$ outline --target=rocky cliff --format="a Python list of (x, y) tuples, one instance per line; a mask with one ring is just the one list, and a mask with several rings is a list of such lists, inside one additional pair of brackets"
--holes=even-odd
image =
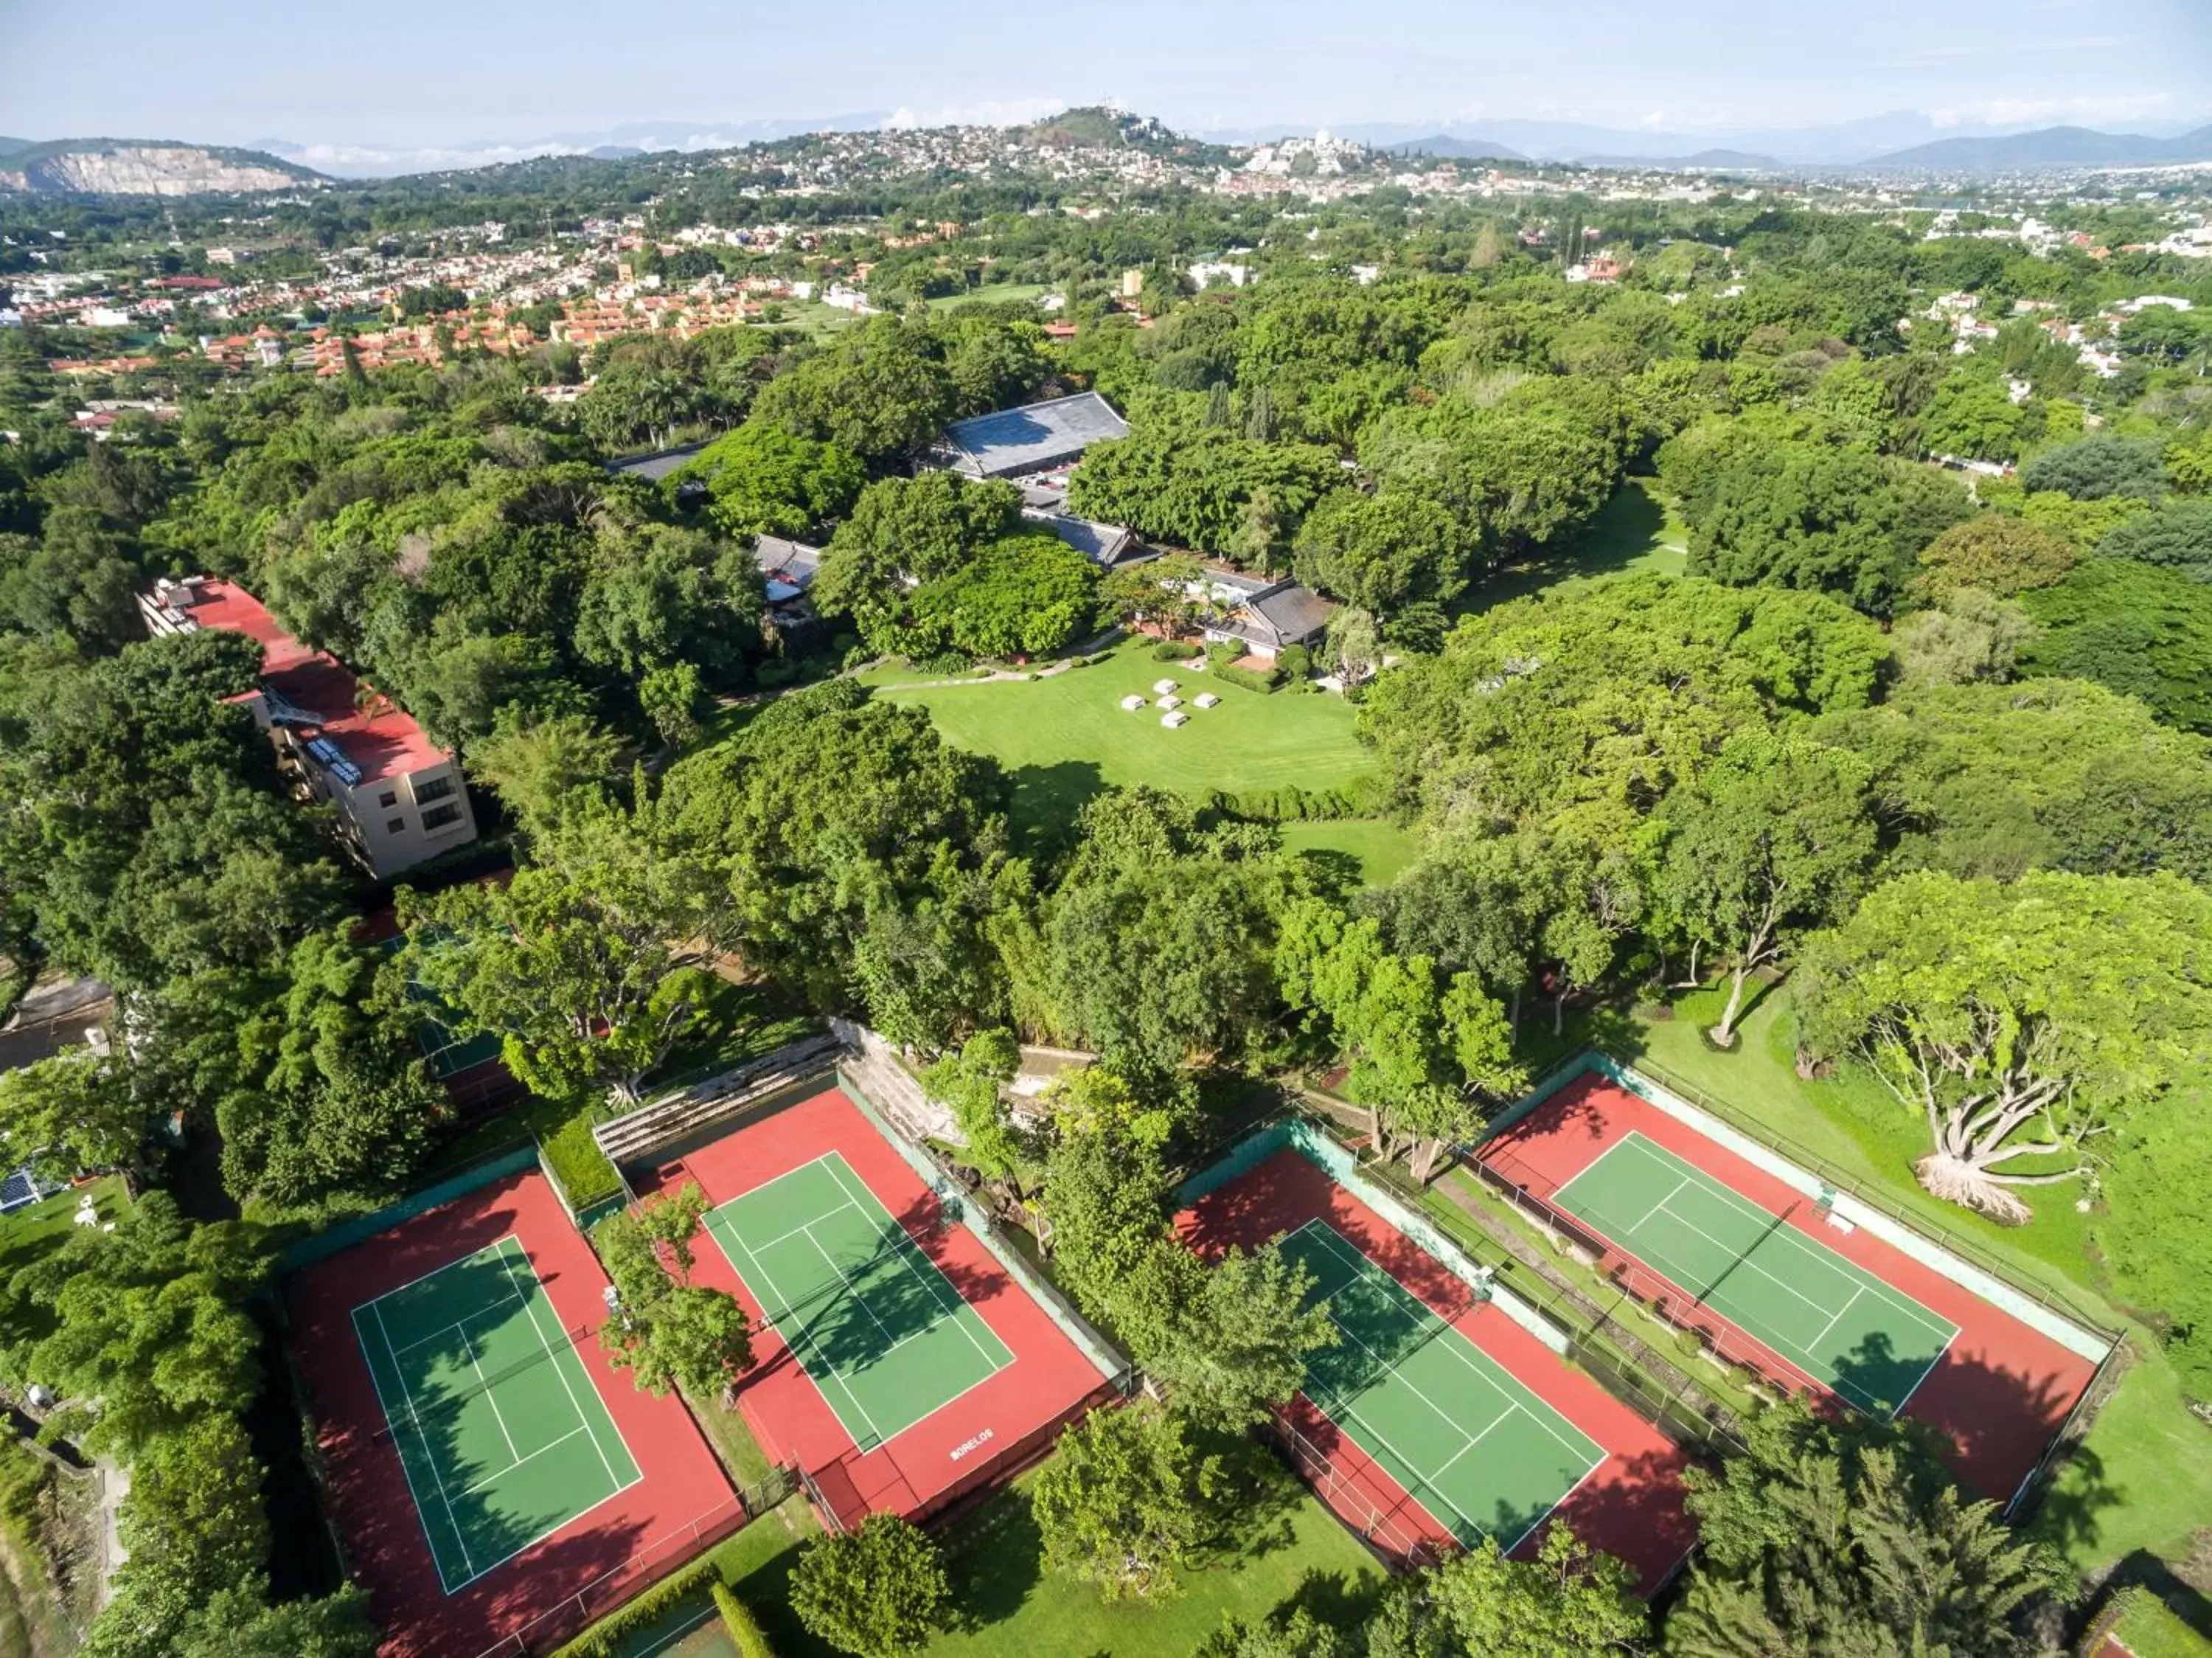
[(155, 142), (89, 140), (37, 144), (0, 156), (0, 192), (172, 196), (261, 192), (322, 184), (320, 175), (259, 152)]

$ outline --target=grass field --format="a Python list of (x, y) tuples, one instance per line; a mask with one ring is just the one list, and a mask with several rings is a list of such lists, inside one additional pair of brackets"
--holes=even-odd
[[(1269, 1461), (1270, 1490), (1250, 1516), (1243, 1551), (1184, 1573), (1181, 1595), (1106, 1604), (1091, 1587), (1044, 1570), (1042, 1543), (1027, 1496), (1030, 1476), (994, 1496), (939, 1538), (962, 1624), (923, 1648), (921, 1658), (1186, 1658), (1231, 1612), (1249, 1623), (1295, 1600), (1340, 1627), (1357, 1620), (1384, 1580), (1372, 1557), (1303, 1486)], [(805, 1633), (789, 1606), (787, 1580), (815, 1524), (799, 1497), (716, 1548), (722, 1575), (758, 1617), (779, 1658), (839, 1658), (836, 1650)], [(703, 1596), (622, 1645), (622, 1658), (736, 1658), (736, 1649), (705, 1612)]]
[(1475, 612), (1539, 591), (1567, 579), (1637, 571), (1682, 574), (1686, 562), (1686, 531), (1670, 503), (1660, 496), (1651, 479), (1630, 477), (1582, 533), (1570, 544), (1500, 571), (1479, 589), (1466, 607)]
[(1052, 290), (1047, 283), (999, 283), (929, 299), (926, 303), (933, 310), (949, 310), (972, 304), (1033, 303)]
[(1150, 641), (1128, 641), (1097, 665), (1075, 667), (1046, 680), (959, 684), (881, 692), (887, 700), (927, 708), (944, 737), (957, 747), (995, 757), (1014, 778), (1017, 825), (1028, 831), (1055, 833), (1066, 827), (1084, 802), (1106, 787), (1142, 784), (1191, 794), (1217, 789), (1236, 792), (1293, 785), (1312, 791), (1342, 787), (1367, 774), (1372, 762), (1354, 735), (1355, 710), (1338, 696), (1282, 692), (1270, 695), (1222, 683), (1218, 707), (1196, 710), (1180, 729), (1164, 728), (1154, 709), (1125, 713), (1119, 700), (1132, 692), (1151, 698), (1155, 680), (1174, 677), (1188, 698), (1210, 688), (1209, 678), (1153, 660)]
[(2212, 1658), (2212, 1639), (2191, 1628), (2163, 1603), (2148, 1594), (2138, 1594), (2113, 1632), (2137, 1658)]
[(1416, 859), (1421, 844), (1415, 832), (1382, 820), (1348, 820), (1292, 822), (1280, 826), (1284, 845), (1290, 850), (1340, 853), (1356, 862), (1362, 883), (1370, 886), (1386, 886)]
[[(91, 1194), (102, 1222), (116, 1219), (127, 1204), (121, 1178), (111, 1175), (99, 1178), (83, 1186), (69, 1189), (0, 1218), (0, 1279), (5, 1279), (47, 1253), (75, 1230), (74, 1216), (82, 1195)], [(36, 1341), (51, 1332), (54, 1324), (48, 1309), (41, 1306), (26, 1306), (26, 1317), (11, 1326), (0, 1326), (0, 1339), (10, 1344)]]
[(2139, 1549), (2171, 1561), (2185, 1557), (2212, 1513), (2212, 1436), (2189, 1410), (2178, 1375), (2147, 1332), (2110, 1303), (2092, 1270), (2087, 1222), (2059, 1187), (2033, 1196), (2033, 1219), (2023, 1227), (2004, 1228), (1923, 1192), (1912, 1178), (1910, 1165), (1925, 1149), (1923, 1125), (1869, 1080), (1857, 1076), (1810, 1084), (1796, 1077), (1786, 996), (1767, 995), (1743, 1019), (1741, 1039), (1726, 1053), (1708, 1047), (1699, 1032), (1717, 1018), (1722, 993), (1706, 991), (1681, 997), (1664, 1021), (1607, 1009), (1571, 1019), (1561, 1043), (1531, 1057), (1539, 1070), (1553, 1056), (1595, 1041), (1625, 1059), (1646, 1061), (1752, 1113), (1771, 1132), (1787, 1137), (1884, 1193), (1907, 1212), (1975, 1244), (2032, 1279), (2052, 1284), (2107, 1323), (2131, 1327), (2136, 1361), (2092, 1429), (2083, 1454), (2063, 1469), (2031, 1527), (2083, 1571), (2106, 1568)]

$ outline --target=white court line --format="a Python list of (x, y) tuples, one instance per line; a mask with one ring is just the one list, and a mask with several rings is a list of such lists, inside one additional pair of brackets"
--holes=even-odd
[(1906, 1404), (1921, 1386), (1941, 1363), (1960, 1332), (1954, 1331), (1954, 1334), (1922, 1374), (1914, 1382), (1892, 1411), (1892, 1417), (1901, 1416)]
[(364, 1308), (374, 1308), (457, 1266), (464, 1265), (481, 1255), (495, 1252), (507, 1241), (515, 1238), (516, 1234), (509, 1233), (466, 1256), (443, 1264), (356, 1306), (354, 1311), (357, 1313)]
[[(486, 1314), (509, 1304), (504, 1301), (495, 1301), (447, 1325), (440, 1327), (426, 1336), (393, 1350), (395, 1359), (442, 1339), (450, 1331), (463, 1331), (465, 1340), (465, 1325)], [(519, 1301), (520, 1297), (511, 1297), (510, 1301)]]
[[(541, 1326), (535, 1317), (533, 1304), (526, 1295), (522, 1298), (533, 1332), (540, 1341), (543, 1352), (561, 1380), (580, 1428), (586, 1431), (614, 1489), (610, 1495), (628, 1488), (627, 1484), (616, 1475), (609, 1459), (595, 1432), (589, 1432), (590, 1419), (583, 1411), (565, 1369), (561, 1364), (551, 1343), (547, 1341)], [(501, 1250), (501, 1265), (511, 1286), (514, 1286), (512, 1259)], [(625, 1455), (637, 1471), (637, 1478), (642, 1479), (642, 1468), (624, 1442)], [(532, 1266), (532, 1279), (536, 1282), (535, 1267)], [(529, 1264), (526, 1250), (525, 1261)]]
[[(1761, 1240), (1762, 1245), (1777, 1239), (1784, 1240), (1802, 1257), (1863, 1292), (1870, 1292), (1908, 1320), (1919, 1324), (1931, 1336), (1948, 1331), (1955, 1337), (1957, 1327), (1905, 1294), (1885, 1283), (1867, 1269), (1787, 1223)], [(1634, 1141), (1667, 1163), (1683, 1167), (1703, 1192), (1765, 1225), (1776, 1218), (1775, 1215), (1634, 1129), (1620, 1143)]]
[[(453, 1530), (456, 1545), (463, 1555), (463, 1562), (472, 1576), (464, 1582), (472, 1581), (477, 1574), (463, 1534), (437, 1466), (437, 1459), (428, 1436), (422, 1428), (406, 1380), (395, 1358), (391, 1361), (406, 1405), (409, 1419), (423, 1447), (426, 1459)], [(377, 1303), (371, 1302), (368, 1308), (377, 1322), (380, 1337), (390, 1356), (392, 1344)], [(440, 1574), (441, 1590), (449, 1594), (454, 1591), (445, 1585), (446, 1574), (442, 1562), (438, 1561), (434, 1543), (431, 1543), (431, 1552)], [(383, 1404), (380, 1385), (377, 1385), (380, 1405)], [(410, 1474), (408, 1480), (411, 1496), (414, 1493)], [(401, 1455), (403, 1472), (406, 1472), (405, 1458)], [(429, 1541), (428, 1527), (424, 1525), (426, 1542)], [(372, 1383), (375, 1385), (374, 1369), (372, 1366)], [(422, 1506), (417, 1499), (418, 1511)]]
[[(1006, 1355), (1003, 1362), (994, 1358), (957, 1314), (969, 1306), (958, 1294), (939, 1267), (923, 1253), (923, 1261), (929, 1270), (926, 1275), (902, 1250), (896, 1255), (902, 1266), (911, 1276), (922, 1282), (942, 1312), (964, 1332), (979, 1354), (986, 1359), (994, 1374), (1014, 1362), (1012, 1353), (1001, 1340), (998, 1343)], [(912, 1249), (920, 1253), (920, 1244), (897, 1226), (896, 1219), (871, 1190), (869, 1194), (878, 1210), (890, 1222), (892, 1230)], [(847, 1193), (848, 1206), (858, 1208), (862, 1206), (852, 1198), (836, 1162), (830, 1165), (830, 1173), (842, 1192)], [(953, 1297), (949, 1307), (936, 1286), (940, 1286)]]
[(1565, 1507), (1573, 1496), (1611, 1460), (1611, 1453), (1604, 1452), (1594, 1464), (1548, 1509), (1534, 1519), (1510, 1545), (1502, 1548), (1501, 1553), (1510, 1556), (1538, 1528)]
[(811, 1226), (846, 1210), (860, 1207), (848, 1199), (818, 1213), (799, 1226), (775, 1237), (762, 1240), (748, 1247), (756, 1249), (767, 1249), (809, 1232)]
[[(1468, 1349), (1473, 1349), (1474, 1344), (1449, 1320), (1444, 1319), (1417, 1297), (1378, 1263), (1375, 1262), (1326, 1223), (1317, 1218), (1307, 1226), (1320, 1225), (1322, 1228), (1322, 1235), (1331, 1247), (1350, 1251), (1356, 1271), (1361, 1280), (1379, 1282), (1428, 1319), (1433, 1320), (1444, 1330), (1458, 1336)], [(1469, 1375), (1483, 1383), (1490, 1391), (1505, 1400), (1509, 1411), (1519, 1410), (1538, 1425), (1543, 1427), (1559, 1445), (1578, 1460), (1594, 1450), (1602, 1458), (1605, 1449), (1586, 1436), (1582, 1436), (1586, 1443), (1578, 1445), (1560, 1433), (1556, 1426), (1528, 1409), (1524, 1401), (1498, 1384), (1460, 1347), (1447, 1345), (1443, 1350)], [(1441, 1411), (1404, 1376), (1399, 1362), (1394, 1360), (1388, 1368), (1398, 1372), (1401, 1381), (1449, 1422), (1453, 1419)], [(1501, 1365), (1498, 1368), (1517, 1387), (1526, 1389), (1526, 1385)], [(1371, 1354), (1373, 1350), (1354, 1338), (1355, 1343)], [(1580, 1436), (1581, 1430), (1577, 1428), (1574, 1430)], [(1326, 1299), (1334, 1301), (1333, 1295)]]
[[(878, 1445), (888, 1442), (878, 1424), (860, 1402), (836, 1367), (830, 1362), (813, 1339), (803, 1315), (795, 1315), (795, 1306), (782, 1293), (773, 1277), (764, 1268), (733, 1225), (713, 1226), (710, 1222), (721, 1219), (719, 1210), (710, 1219), (709, 1231), (727, 1253), (732, 1243), (752, 1265), (755, 1280), (785, 1303), (782, 1314), (769, 1320), (793, 1346), (801, 1342), (865, 1423), (872, 1440)], [(831, 1408), (857, 1446), (860, 1438), (832, 1402)], [(827, 1395), (821, 1375), (813, 1376), (817, 1385)], [(789, 1331), (783, 1330), (785, 1318), (790, 1318), (794, 1327)], [(743, 1275), (733, 1257), (730, 1264)]]
[[(1497, 1414), (1443, 1464), (1424, 1472), (1421, 1463), (1407, 1455), (1378, 1429), (1363, 1417), (1351, 1402), (1340, 1399), (1337, 1411), (1328, 1413), (1342, 1426), (1369, 1435), (1388, 1449), (1425, 1488), (1449, 1504), (1450, 1499), (1435, 1484), (1442, 1473), (1494, 1428), (1516, 1412), (1548, 1430), (1556, 1442), (1581, 1459), (1595, 1452), (1596, 1460), (1586, 1468), (1583, 1479), (1606, 1460), (1609, 1454), (1592, 1440), (1587, 1448), (1576, 1447), (1466, 1358), (1455, 1351), (1467, 1375), (1480, 1382), (1503, 1405)], [(1377, 1278), (1410, 1296), (1386, 1271), (1337, 1234), (1334, 1228), (1316, 1217), (1297, 1229), (1300, 1233), (1318, 1226), (1321, 1236), (1333, 1253), (1348, 1249), (1359, 1266), (1354, 1281)], [(1465, 1436), (1466, 1431), (1452, 1415), (1444, 1411), (1405, 1375), (1397, 1360), (1388, 1362), (1370, 1388), (1384, 1376), (1393, 1375), (1443, 1422)], [(1339, 1333), (1380, 1363), (1382, 1356), (1338, 1322)], [(1486, 1536), (1497, 1535), (1490, 1527), (1473, 1515), (1453, 1509), (1460, 1520)], [(1457, 1334), (1455, 1328), (1413, 1297), (1416, 1305), (1446, 1332)], [(1538, 1523), (1558, 1508), (1556, 1501), (1538, 1515)], [(1334, 1302), (1335, 1291), (1322, 1298), (1324, 1306)]]
[(526, 1455), (520, 1455), (506, 1467), (487, 1476), (464, 1490), (461, 1495), (465, 1496), (504, 1478), (527, 1462), (588, 1431), (586, 1427), (580, 1425)]
[(491, 1391), (489, 1382), (484, 1375), (472, 1344), (468, 1340), (465, 1329), (461, 1335), (462, 1343), (481, 1385), (478, 1392), (489, 1406), (508, 1446), (512, 1461), (510, 1466), (518, 1466), (522, 1460)]
[[(1942, 1349), (1905, 1394), (1910, 1399), (1959, 1335), (1959, 1327), (1947, 1320), (1930, 1323), (1933, 1314), (1813, 1239), (1807, 1238), (1785, 1224), (1760, 1240), (1786, 1234), (1804, 1256), (1852, 1287), (1854, 1294), (1833, 1313), (1820, 1335), (1824, 1337), (1851, 1304), (1868, 1291), (1929, 1336), (1945, 1333)], [(1808, 1346), (1780, 1333), (1763, 1333), (1736, 1319), (1724, 1308), (1717, 1309), (1753, 1338), (1791, 1362), (1807, 1379), (1873, 1413), (1879, 1401), (1846, 1377), (1833, 1373)], [(1680, 1267), (1648, 1241), (1632, 1235), (1622, 1240), (1639, 1259), (1673, 1278), (1686, 1293), (1695, 1293), (1694, 1284), (1680, 1277)], [(1747, 1253), (1739, 1256), (1736, 1264), (1766, 1279), (1817, 1312), (1825, 1307), (1748, 1258)], [(1747, 1216), (1762, 1216), (1770, 1222), (1778, 1217), (1724, 1187), (1701, 1180), (1698, 1188), (1723, 1199)], [(1656, 1150), (1663, 1166), (1669, 1162), (1686, 1163), (1633, 1130), (1603, 1155), (1607, 1156), (1634, 1142)], [(1668, 1216), (1686, 1230), (1726, 1250), (1733, 1247), (1670, 1209)], [(1570, 1208), (1587, 1225), (1601, 1223)], [(1593, 1161), (1582, 1173), (1598, 1166)]]
[(1844, 1316), (1863, 1294), (1864, 1285), (1854, 1289), (1852, 1295), (1831, 1315), (1827, 1321), (1806, 1345), (1808, 1354), (1816, 1353), (1820, 1342), (1825, 1339)]

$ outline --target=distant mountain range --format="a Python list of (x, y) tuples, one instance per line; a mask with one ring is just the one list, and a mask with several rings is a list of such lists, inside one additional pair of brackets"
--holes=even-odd
[[(1893, 113), (1849, 123), (1790, 130), (1735, 130), (1692, 135), (1542, 121), (1505, 120), (1431, 127), (1357, 124), (1333, 129), (1339, 136), (1392, 152), (1509, 162), (1534, 161), (1619, 168), (1661, 168), (1710, 172), (1870, 171), (1983, 174), (2059, 168), (2212, 164), (2212, 125), (2179, 132), (2111, 133), (2074, 125), (2008, 131), (1954, 130), (1944, 137), (1925, 115)], [(550, 155), (618, 162), (653, 152), (720, 150), (812, 132), (878, 131), (894, 124), (889, 113), (869, 112), (834, 117), (718, 123), (635, 124), (599, 132), (561, 134), (526, 143), (483, 143), (404, 149), (370, 145), (302, 145), (273, 139), (244, 149), (159, 140), (90, 138), (45, 142), (0, 137), (0, 192), (178, 195), (270, 191), (348, 179), (473, 168)], [(1168, 154), (1189, 143), (1157, 121), (1098, 107), (1074, 110), (1018, 129), (1024, 141), (1042, 145), (1129, 144)], [(1215, 143), (1258, 143), (1287, 136), (1283, 127), (1189, 135)]]
[(647, 153), (724, 149), (813, 132), (878, 130), (891, 122), (892, 112), (874, 110), (817, 118), (757, 119), (731, 122), (671, 120), (629, 124), (598, 131), (559, 133), (522, 141), (475, 141), (439, 145), (300, 143), (280, 138), (258, 140), (258, 147), (289, 161), (338, 178), (370, 178), (473, 168), (549, 156), (576, 155), (619, 161)]
[(329, 182), (321, 174), (264, 151), (161, 140), (94, 137), (42, 142), (0, 137), (0, 192), (118, 194), (167, 196), (258, 192)]
[(1510, 162), (1525, 162), (1531, 158), (1499, 142), (1466, 138), (1440, 133), (1425, 137), (1383, 146), (1389, 152), (1401, 155), (1420, 155), (1451, 158), (1485, 159)]
[(2174, 137), (2162, 138), (2135, 134), (2113, 134), (2077, 126), (2060, 126), (2001, 137), (1953, 137), (1881, 155), (1859, 164), (1869, 168), (1953, 172), (1988, 173), (2070, 167), (2127, 167), (2212, 162), (2212, 125)]
[[(1697, 131), (1609, 128), (1571, 122), (1504, 119), (1413, 125), (1353, 123), (1329, 128), (1338, 136), (1393, 151), (1508, 158), (1584, 165), (1720, 170), (1882, 168), (1989, 171), (2039, 167), (2157, 165), (2203, 159), (2203, 135), (2178, 125), (2148, 134), (2109, 134), (2080, 127), (1954, 126), (1947, 130), (1917, 112), (1896, 112), (1848, 122), (1796, 128), (1719, 128)], [(1264, 142), (1283, 137), (1288, 128), (1249, 128), (1200, 135), (1221, 143)]]

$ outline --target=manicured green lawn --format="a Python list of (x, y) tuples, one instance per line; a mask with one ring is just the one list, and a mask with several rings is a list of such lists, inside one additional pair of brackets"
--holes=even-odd
[[(0, 1282), (48, 1253), (75, 1230), (75, 1216), (82, 1198), (89, 1192), (102, 1222), (115, 1220), (128, 1205), (121, 1177), (112, 1175), (99, 1177), (84, 1186), (71, 1188), (0, 1218)], [(10, 1343), (39, 1339), (52, 1332), (52, 1321), (47, 1309), (37, 1307), (25, 1322), (36, 1326), (0, 1330), (0, 1338)]]
[[(1381, 1568), (1303, 1485), (1283, 1473), (1277, 1496), (1242, 1516), (1245, 1546), (1237, 1556), (1187, 1570), (1178, 1596), (1108, 1604), (1089, 1586), (1045, 1570), (1024, 1477), (940, 1535), (959, 1624), (923, 1649), (927, 1658), (1186, 1658), (1229, 1612), (1253, 1621), (1295, 1599), (1334, 1623), (1353, 1619), (1384, 1580)], [(758, 1617), (781, 1658), (835, 1658), (834, 1650), (806, 1634), (788, 1606), (788, 1578), (813, 1524), (796, 1497), (778, 1512), (794, 1518), (795, 1532), (771, 1517), (756, 1522), (718, 1550), (725, 1578)], [(715, 1630), (702, 1629), (670, 1650), (690, 1658), (726, 1658), (732, 1649)]]
[(1724, 1054), (1706, 1045), (1698, 1031), (1717, 1015), (1721, 997), (1707, 991), (1677, 1000), (1674, 1019), (1661, 1021), (1603, 1009), (1571, 1021), (1565, 1039), (1554, 1045), (1542, 1015), (1524, 1019), (1524, 1031), (1538, 1026), (1547, 1058), (1593, 1041), (1626, 1059), (1647, 1063), (1711, 1094), (1885, 1195), (1935, 1231), (1962, 1236), (2026, 1278), (2054, 1287), (2102, 1324), (2128, 1327), (2136, 1361), (2094, 1425), (2081, 1453), (2062, 1470), (2030, 1525), (2032, 1530), (2060, 1547), (2085, 1572), (2107, 1567), (2138, 1549), (2179, 1560), (2212, 1515), (2212, 1433), (2189, 1411), (2178, 1375), (2148, 1332), (2111, 1303), (2092, 1262), (2087, 1216), (2076, 1211), (2068, 1187), (2033, 1191), (2033, 1220), (2009, 1228), (1930, 1197), (1917, 1186), (1910, 1165), (1925, 1149), (1919, 1119), (1863, 1076), (1807, 1083), (1796, 1076), (1786, 992), (1769, 992), (1743, 1021), (1735, 1049)]
[(1000, 283), (984, 286), (927, 300), (925, 303), (933, 310), (948, 310), (970, 304), (1032, 303), (1051, 290), (1046, 283)]
[(2113, 1632), (2137, 1658), (2212, 1658), (2212, 1639), (2189, 1626), (2166, 1606), (2148, 1594), (2139, 1594)]
[(1413, 861), (1419, 852), (1420, 838), (1413, 832), (1380, 819), (1290, 822), (1281, 826), (1283, 841), (1286, 849), (1340, 853), (1356, 861), (1361, 882), (1369, 886), (1388, 885)]
[(1671, 505), (1661, 497), (1650, 479), (1630, 478), (1578, 538), (1565, 548), (1550, 551), (1498, 573), (1473, 595), (1464, 607), (1478, 613), (1508, 600), (1526, 595), (1571, 578), (1651, 570), (1678, 575), (1684, 572), (1687, 532)]
[(968, 1625), (940, 1637), (925, 1649), (928, 1658), (1184, 1658), (1218, 1626), (1225, 1612), (1252, 1621), (1297, 1596), (1323, 1616), (1361, 1603), (1383, 1579), (1367, 1551), (1300, 1484), (1287, 1484), (1280, 1511), (1246, 1517), (1254, 1536), (1249, 1551), (1235, 1560), (1185, 1574), (1185, 1593), (1172, 1599), (1106, 1603), (1093, 1588), (1042, 1569), (1041, 1541), (1030, 1509), (1024, 1480), (963, 1522), (947, 1539), (947, 1569)]
[[(996, 758), (1013, 777), (1016, 820), (1026, 829), (1052, 832), (1066, 826), (1083, 802), (1106, 787), (1142, 783), (1187, 793), (1261, 789), (1294, 784), (1309, 791), (1340, 788), (1368, 773), (1372, 761), (1354, 735), (1355, 710), (1338, 697), (1323, 693), (1262, 693), (1153, 660), (1150, 641), (1129, 641), (1103, 661), (1036, 680), (955, 685), (878, 693), (895, 702), (926, 707), (947, 741)], [(1164, 678), (1174, 678), (1185, 701), (1211, 689), (1222, 698), (1214, 709), (1192, 710), (1189, 722), (1174, 730), (1161, 726), (1152, 686)], [(1132, 693), (1146, 696), (1147, 707), (1127, 713), (1118, 703)]]

